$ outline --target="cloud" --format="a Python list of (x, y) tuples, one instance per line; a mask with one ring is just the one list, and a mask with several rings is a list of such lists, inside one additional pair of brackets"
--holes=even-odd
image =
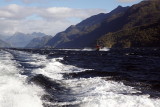
[(116, 0), (119, 2), (132, 2), (137, 1), (139, 0)]
[(78, 23), (79, 20), (82, 20), (91, 16), (99, 13), (106, 12), (106, 10), (100, 9), (77, 9), (65, 7), (49, 7), (45, 8), (39, 7), (32, 7), (22, 6), (15, 4), (11, 4), (11, 5), (0, 7), (0, 34), (12, 34), (16, 32), (30, 33), (35, 32), (41, 32), (45, 33), (49, 35), (54, 35), (59, 32), (64, 30), (70, 25)]
[(27, 11), (26, 12), (27, 8), (22, 7), (15, 4), (13, 4), (3, 7), (0, 8), (0, 18), (16, 19), (22, 19), (29, 15), (33, 14), (32, 13), (31, 11)]
[[(54, 1), (52, 0), (4, 0), (2, 1), (9, 2), (18, 1), (26, 4), (39, 3), (49, 3), (50, 1)], [(56, 1), (67, 1), (65, 0), (53, 0)]]
[[(17, 0), (22, 2), (28, 4), (36, 2), (46, 2), (46, 0)], [(15, 1), (16, 0), (3, 0), (7, 2)]]

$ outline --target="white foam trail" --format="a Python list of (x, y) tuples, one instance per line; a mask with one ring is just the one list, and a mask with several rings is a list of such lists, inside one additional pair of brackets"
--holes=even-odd
[(20, 71), (21, 73), (21, 70), (16, 67), (16, 62), (12, 60), (10, 60), (14, 57), (9, 53), (4, 51), (0, 51), (0, 86), (0, 107), (42, 107), (42, 102), (40, 99), (42, 92), (43, 92), (42, 89), (36, 86), (30, 85), (27, 84), (25, 80), (26, 80), (26, 77), (19, 74)]
[(99, 50), (101, 51), (109, 51), (110, 49), (106, 47), (104, 47)]
[[(153, 99), (149, 98), (149, 95), (143, 95), (139, 96), (133, 95), (130, 94), (140, 92), (129, 86), (125, 86), (123, 83), (119, 83), (111, 81), (107, 81), (103, 80), (100, 78), (91, 78), (87, 79), (83, 79), (72, 81), (69, 80), (67, 83), (68, 85), (69, 83), (77, 94), (77, 100), (80, 100), (81, 102), (80, 106), (83, 107), (90, 107), (88, 106), (95, 107), (158, 107), (160, 104), (160, 100), (158, 99)], [(80, 87), (77, 87), (78, 86)]]
[[(82, 49), (82, 51), (96, 51), (96, 49), (92, 48), (86, 48)], [(109, 48), (105, 47), (102, 48), (101, 47), (99, 51), (109, 51)]]
[[(58, 49), (56, 50), (61, 50), (74, 51), (96, 51), (96, 48), (85, 48), (83, 49)], [(105, 47), (104, 47), (99, 50), (100, 51), (109, 51), (109, 48)]]
[[(38, 74), (42, 74), (53, 79), (54, 80), (61, 80), (65, 85), (66, 83), (66, 87), (72, 90), (72, 94), (71, 92), (68, 96), (63, 96), (66, 98), (72, 96), (76, 97), (76, 101), (68, 102), (59, 102), (55, 103), (45, 102), (47, 104), (56, 106), (72, 105), (77, 104), (81, 106), (82, 107), (159, 107), (160, 105), (160, 99), (153, 99), (148, 96), (150, 95), (133, 95), (134, 93), (141, 92), (129, 86), (125, 86), (123, 83), (119, 82), (107, 81), (102, 79), (101, 77), (91, 78), (83, 79), (85, 78), (75, 79), (64, 79), (61, 73), (77, 72), (81, 72), (85, 70), (85, 69), (74, 67), (76, 66), (69, 65), (65, 65), (61, 63), (55, 58), (52, 59), (48, 60), (46, 60), (45, 65), (46, 63), (46, 67), (39, 69), (35, 70), (34, 72)], [(63, 60), (63, 58), (61, 58), (59, 59)]]
[(82, 51), (95, 51), (97, 49), (89, 48), (86, 48), (82, 49)]
[(78, 68), (74, 66), (70, 65), (65, 65), (61, 63), (58, 61), (56, 60), (61, 60), (64, 58), (53, 58), (55, 59), (46, 60), (45, 64), (46, 64), (44, 68), (40, 68), (33, 71), (33, 73), (40, 74), (42, 74), (46, 76), (55, 80), (62, 80), (63, 78), (63, 77), (62, 73), (81, 72), (86, 70), (79, 68)]
[(61, 50), (74, 51), (81, 51), (83, 49), (54, 49), (57, 50)]
[[(75, 105), (76, 104), (80, 106), (81, 107), (159, 107), (160, 105), (160, 99), (153, 99), (148, 96), (150, 95), (131, 95), (138, 92), (141, 92), (129, 86), (125, 86), (122, 82), (107, 81), (103, 79), (100, 77), (90, 78), (70, 79), (65, 79), (61, 73), (78, 72), (83, 72), (85, 69), (74, 67), (76, 66), (69, 65), (65, 65), (59, 62), (58, 60), (63, 60), (63, 58), (59, 58), (47, 59), (45, 56), (41, 55), (33, 54), (35, 55), (31, 55), (31, 56), (34, 61), (30, 63), (38, 65), (42, 65), (46, 66), (43, 68), (39, 68), (33, 71), (33, 73), (40, 74), (42, 74), (54, 80), (61, 80), (61, 81), (66, 88), (71, 89), (71, 91), (68, 95), (64, 95), (64, 98), (69, 98), (74, 96), (76, 99), (75, 101), (65, 102), (48, 102), (46, 101), (43, 103), (55, 106)], [(27, 91), (21, 92), (24, 93), (29, 93), (29, 95), (30, 95), (34, 94), (29, 92), (27, 87)], [(20, 86), (24, 86), (20, 84), (16, 87)], [(39, 101), (37, 97), (34, 99)], [(28, 97), (24, 97), (28, 99), (30, 98)], [(41, 104), (40, 102), (36, 104)], [(16, 89), (19, 90), (19, 89), (20, 88)], [(3, 104), (8, 104), (6, 103), (5, 103)]]

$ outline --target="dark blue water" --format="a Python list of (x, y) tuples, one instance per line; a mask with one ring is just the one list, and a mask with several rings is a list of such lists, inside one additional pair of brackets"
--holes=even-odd
[[(92, 103), (94, 107), (101, 107), (105, 106), (112, 107), (117, 106), (118, 102), (123, 101), (122, 99), (128, 98), (128, 100), (134, 100), (134, 97), (136, 97), (137, 101), (141, 102), (142, 99), (148, 101), (148, 99), (153, 99), (158, 101), (152, 104), (144, 105), (141, 103), (135, 102), (133, 101), (133, 105), (127, 101), (123, 103), (128, 105), (127, 106), (131, 107), (138, 106), (155, 106), (159, 105), (160, 106), (158, 102), (160, 97), (160, 49), (156, 48), (135, 48), (131, 49), (111, 49), (108, 51), (93, 51), (71, 50), (35, 49), (21, 49), (5, 50), (13, 56), (12, 60), (14, 60), (19, 64), (18, 69), (24, 69), (19, 74), (27, 76), (27, 84), (35, 84), (43, 88), (46, 93), (41, 96), (41, 100), (45, 102), (51, 102), (49, 103), (43, 103), (43, 106), (48, 107), (55, 107), (59, 106), (70, 107), (88, 106)], [(105, 101), (108, 101), (108, 99), (115, 101), (116, 98), (107, 98), (112, 95), (106, 94), (107, 92), (117, 94), (121, 97), (119, 99), (116, 103), (109, 106)], [(99, 90), (100, 92), (95, 88), (99, 86), (100, 88)], [(106, 88), (107, 86), (112, 87), (111, 89)], [(97, 100), (104, 97), (106, 97), (102, 100)], [(133, 96), (133, 98), (129, 99), (129, 96)], [(124, 106), (122, 102), (119, 106)], [(102, 87), (102, 82), (105, 85)], [(146, 95), (147, 97), (142, 98)], [(96, 100), (96, 95), (98, 98)], [(86, 85), (85, 87), (82, 85)], [(92, 99), (91, 101), (88, 99)], [(53, 58), (55, 61), (54, 63)], [(53, 71), (51, 70), (56, 69)], [(94, 83), (91, 82), (94, 81)], [(117, 88), (123, 88), (121, 89)]]

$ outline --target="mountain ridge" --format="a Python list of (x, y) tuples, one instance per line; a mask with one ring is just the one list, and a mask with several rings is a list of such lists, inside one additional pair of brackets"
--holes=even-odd
[[(120, 31), (112, 32), (108, 34), (103, 35), (98, 41), (102, 42), (103, 46), (110, 47), (120, 47), (121, 45), (121, 48), (128, 47), (126, 48), (135, 47), (160, 47), (157, 43), (157, 40), (160, 40), (160, 37), (158, 36), (157, 36), (160, 32), (158, 32), (160, 23), (160, 8), (159, 3), (160, 5), (160, 0), (150, 0), (146, 1), (143, 1), (130, 7), (123, 16), (119, 17), (120, 21), (123, 24), (119, 24), (120, 28), (121, 27)], [(147, 29), (142, 29), (142, 28), (146, 28)], [(132, 34), (130, 33), (128, 32), (132, 32)], [(124, 42), (126, 41), (126, 44)], [(128, 45), (125, 45), (127, 44), (128, 42)], [(145, 33), (147, 32), (148, 34)], [(148, 39), (145, 38), (150, 38)], [(154, 25), (156, 26), (153, 26)]]
[(34, 32), (30, 34), (25, 34), (20, 32), (16, 32), (15, 34), (6, 40), (6, 42), (11, 44), (12, 47), (17, 48), (23, 48), (33, 39), (37, 37), (40, 37), (47, 36), (43, 33), (37, 32), (39, 33), (35, 32)]
[[(112, 32), (113, 39), (114, 37), (115, 41), (119, 40), (115, 38), (117, 36), (113, 36), (113, 35), (118, 34), (115, 32), (124, 31), (131, 31), (133, 32), (132, 37), (135, 38), (134, 34), (136, 34), (132, 31), (138, 32), (140, 37), (139, 43), (144, 38), (143, 33), (147, 38), (152, 38), (150, 35), (146, 36), (143, 31), (145, 31), (150, 30), (154, 35), (154, 29), (158, 29), (155, 27), (159, 27), (158, 25), (154, 27), (153, 28), (151, 25), (155, 23), (159, 24), (158, 20), (160, 20), (160, 8), (159, 3), (160, 5), (160, 0), (144, 0), (146, 1), (141, 1), (140, 3), (132, 5), (131, 7), (123, 7), (119, 6), (115, 9), (109, 13), (105, 14), (100, 14), (92, 16), (74, 26), (71, 26), (63, 32), (59, 33), (48, 42), (47, 45), (56, 48), (75, 48), (94, 47), (97, 43), (101, 45), (101, 40), (103, 42), (102, 45), (107, 46), (105, 42), (110, 42), (113, 40), (112, 39), (105, 41), (105, 38), (103, 41), (103, 37), (106, 38), (107, 34), (111, 34)], [(136, 29), (141, 29), (143, 25), (147, 25), (148, 23), (148, 27), (147, 27), (146, 26), (146, 30), (143, 29), (142, 31)], [(145, 43), (145, 45), (142, 45), (147, 47), (150, 46), (150, 43)], [(123, 34), (128, 34), (130, 35), (132, 34), (126, 33), (125, 33), (119, 32)], [(152, 36), (157, 36), (157, 40), (160, 36), (152, 35)], [(128, 38), (127, 35), (123, 36), (123, 35), (121, 36)], [(152, 39), (147, 42), (155, 41)], [(122, 39), (121, 42), (125, 42)], [(119, 45), (113, 45), (115, 46), (113, 47), (117, 46)], [(99, 20), (97, 22), (96, 18), (97, 19)], [(102, 20), (101, 16), (103, 16)], [(109, 47), (112, 46), (111, 44)], [(133, 40), (132, 43), (134, 43)], [(147, 28), (150, 27), (152, 28)], [(146, 42), (148, 41), (143, 41)], [(118, 41), (117, 44), (119, 43)]]
[[(71, 41), (72, 42), (78, 41), (76, 40), (82, 37), (81, 36), (87, 35), (88, 34), (93, 31), (100, 26), (104, 19), (109, 18), (117, 13), (121, 13), (119, 12), (124, 11), (129, 7), (122, 7), (118, 6), (118, 7), (109, 13), (106, 14), (102, 13), (90, 17), (74, 26), (71, 26), (64, 31), (59, 33), (52, 38), (47, 44), (49, 46), (55, 47), (58, 48), (76, 48), (83, 47), (85, 46), (81, 46), (84, 44), (85, 45), (88, 43), (82, 43), (82, 45), (80, 46), (81, 43), (79, 42), (75, 42), (79, 44), (75, 45), (72, 45)], [(88, 37), (87, 39), (89, 39)], [(74, 44), (76, 43), (72, 43)]]
[(10, 48), (11, 46), (11, 45), (0, 39), (0, 48)]
[(50, 36), (46, 35), (48, 36), (38, 37), (33, 39), (24, 47), (27, 48), (43, 48), (48, 41), (53, 37), (51, 36)]

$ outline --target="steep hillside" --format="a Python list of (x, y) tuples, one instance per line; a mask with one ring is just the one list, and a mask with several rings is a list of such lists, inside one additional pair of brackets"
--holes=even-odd
[[(160, 35), (160, 4), (160, 0), (149, 0), (145, 1), (142, 1), (141, 3), (134, 5), (128, 9), (124, 15), (120, 17), (113, 20), (112, 23), (113, 24), (117, 25), (121, 31), (111, 32), (113, 33), (107, 33), (99, 39), (99, 42), (105, 46), (110, 47), (158, 47), (160, 46), (158, 42), (159, 42), (160, 38), (159, 33)], [(103, 22), (106, 23), (108, 22)], [(119, 22), (121, 23), (118, 23)]]
[(112, 48), (111, 47), (131, 48), (129, 47), (160, 47), (159, 40), (160, 42), (160, 24), (158, 21), (157, 23), (145, 25), (136, 27), (123, 30), (113, 33), (109, 33), (101, 37), (98, 41), (98, 43), (102, 45), (103, 46)]
[[(144, 32), (148, 32), (148, 36), (148, 38), (152, 37), (150, 32), (154, 35), (152, 36), (156, 36), (156, 40), (159, 40), (159, 36), (155, 35), (154, 34), (154, 32), (158, 34), (157, 29), (159, 29), (160, 11), (160, 0), (145, 0), (141, 2), (130, 7), (123, 7), (119, 6), (108, 14), (101, 14), (93, 16), (83, 21), (79, 24), (78, 25), (69, 27), (66, 31), (59, 33), (48, 42), (47, 45), (58, 48), (75, 48), (92, 47), (96, 45), (98, 38), (102, 45), (108, 46), (113, 47), (111, 46), (117, 47), (120, 42), (125, 42), (123, 41), (117, 41), (118, 40), (132, 39), (134, 40), (129, 40), (127, 41), (132, 41), (132, 47), (137, 46), (147, 46), (145, 47), (152, 46), (156, 46), (152, 44), (155, 39), (149, 39), (148, 42), (149, 43), (143, 43), (141, 42), (146, 42), (143, 38)], [(108, 42), (112, 42), (112, 38), (114, 38), (114, 43), (116, 40), (117, 42), (116, 43), (108, 45), (105, 45)], [(139, 39), (137, 42), (137, 36), (133, 36), (135, 35), (136, 32), (138, 36), (139, 34)], [(127, 46), (123, 46), (124, 44), (120, 46), (122, 47), (129, 47), (129, 45)], [(123, 39), (117, 39), (121, 37)], [(134, 43), (138, 44), (140, 45), (134, 45), (136, 44)], [(115, 38), (115, 37), (119, 37), (116, 39)], [(132, 32), (132, 34), (130, 33), (128, 32)], [(157, 46), (159, 46), (158, 43)], [(155, 25), (154, 27), (152, 26)], [(147, 26), (145, 27), (142, 26)], [(129, 37), (126, 36), (131, 36)]]
[(47, 42), (53, 37), (51, 36), (42, 36), (44, 37), (40, 37), (32, 39), (31, 42), (24, 48), (40, 48), (44, 47)]
[[(91, 42), (95, 41), (100, 36), (96, 34), (92, 35), (92, 32), (98, 28), (105, 19), (109, 19), (108, 20), (116, 15), (119, 15), (126, 11), (128, 8), (129, 7), (124, 7), (118, 6), (116, 9), (107, 14), (102, 13), (91, 17), (74, 26), (73, 25), (68, 28), (64, 31), (59, 33), (50, 40), (47, 44), (47, 46), (50, 46), (58, 48), (79, 48), (87, 46), (91, 44)], [(103, 35), (103, 32), (102, 33)]]

